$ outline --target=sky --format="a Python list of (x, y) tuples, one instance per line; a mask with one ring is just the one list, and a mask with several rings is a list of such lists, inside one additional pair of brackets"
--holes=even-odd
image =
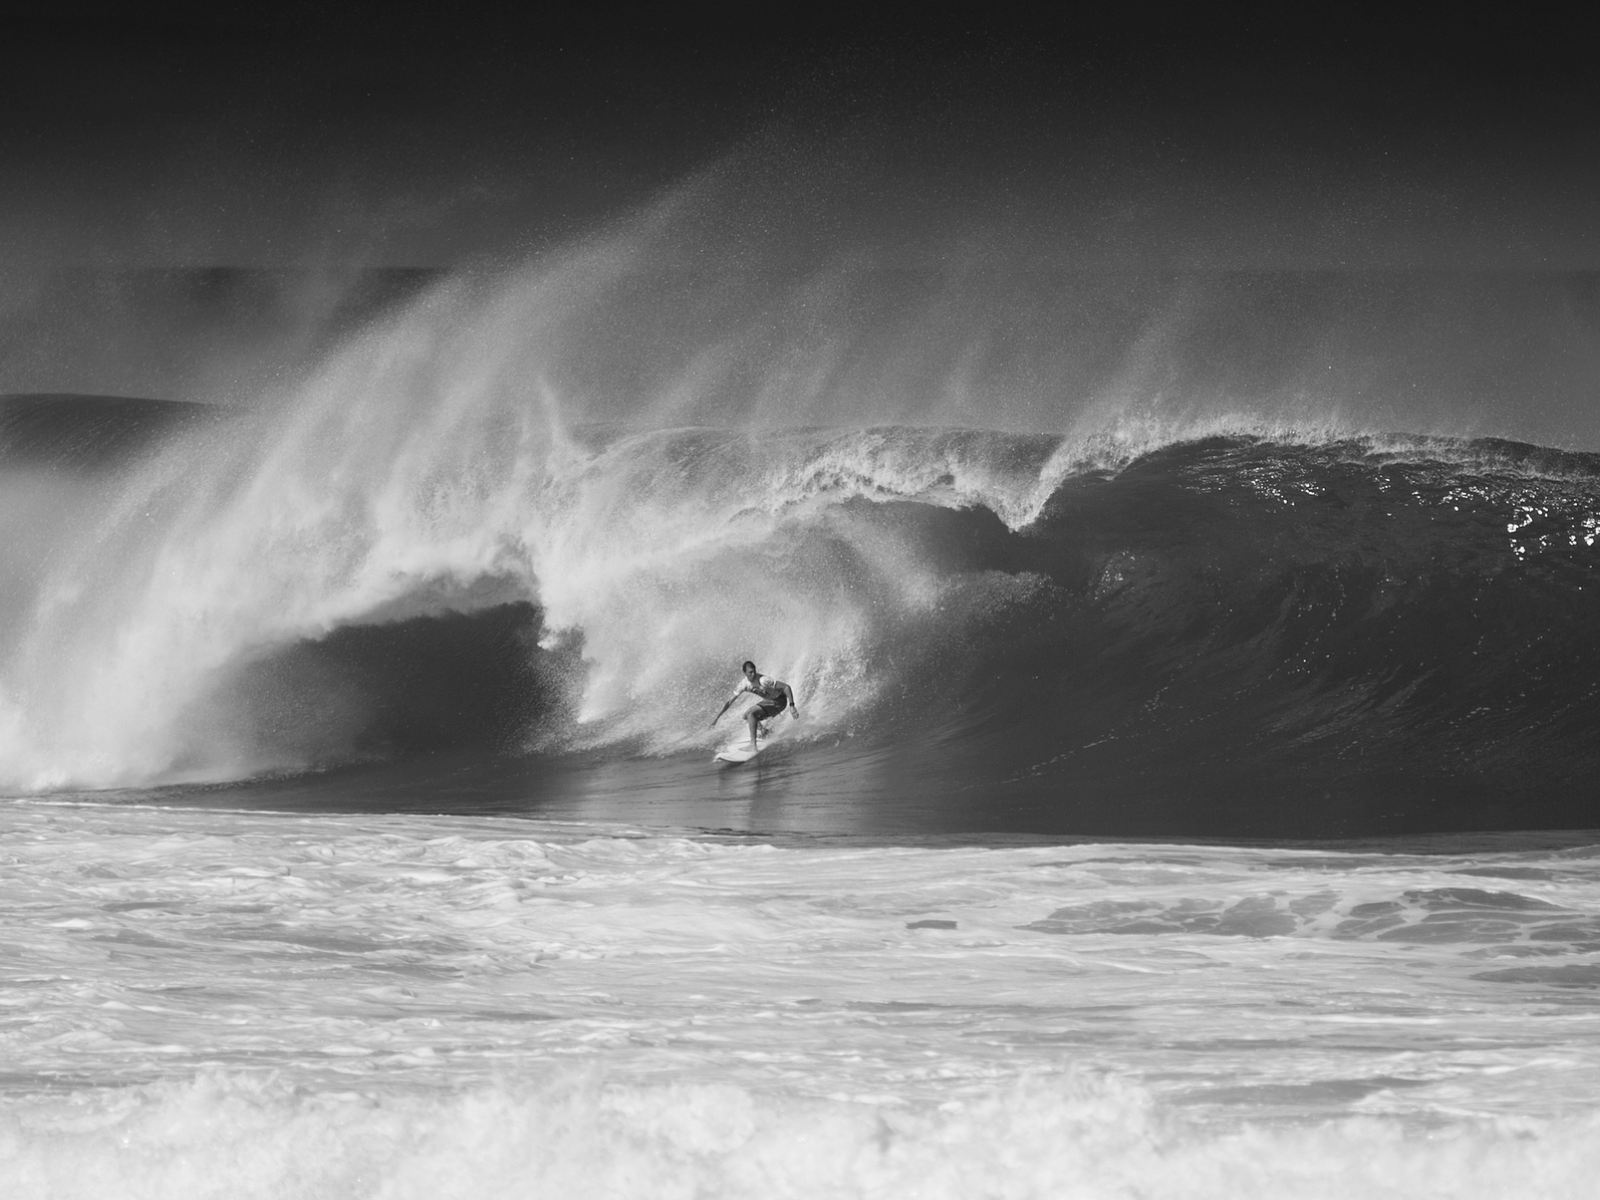
[(692, 6), (646, 16), (600, 8), (286, 3), (98, 5), (61, 0), (6, 8), (0, 31), (0, 392), (83, 392), (249, 404), (305, 375), (355, 322), (453, 272), (501, 279), (584, 246), (640, 244), (627, 276), (575, 329), (565, 372), (578, 393), (648, 396), (699, 388), (684, 421), (737, 411), (765, 419), (835, 421), (871, 417), (1055, 431), (1079, 411), (1213, 409), (1600, 448), (1600, 48), (1573, 5), (1464, 12), (1461, 7), (1259, 6), (1082, 5), (1030, 25), (995, 5), (831, 23), (801, 10)]
[(1309, 18), (1231, 8), (1227, 18), (1135, 5), (1028, 26), (995, 18), (993, 5), (938, 20), (859, 20), (849, 25), (704, 7), (643, 23), (614, 12), (553, 22), (477, 8), (469, 19), (430, 6), (202, 5), (89, 6), (10, 7), (0, 29), (9, 51), (0, 99), (0, 253), (14, 271), (77, 266), (449, 266), (521, 255), (592, 229), (701, 174), (733, 171), (740, 221), (791, 228), (801, 253), (812, 239), (872, 242), (914, 264), (935, 261), (953, 236), (981, 243), (996, 260), (1054, 267), (1307, 268), (1419, 267), (1600, 268), (1600, 82), (1574, 10), (1548, 8), (1469, 17), (1451, 9), (1328, 8)]

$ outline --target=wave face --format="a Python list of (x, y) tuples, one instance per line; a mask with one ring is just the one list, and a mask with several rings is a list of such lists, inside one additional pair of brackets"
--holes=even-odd
[(1048, 581), (1012, 623), (958, 670), (963, 749), (1013, 762), (1018, 790), (1148, 809), (1157, 795), (1174, 809), (1144, 824), (1277, 833), (1592, 822), (1593, 775), (1599, 748), (1593, 726), (1600, 653), (1596, 645), (1596, 459), (1503, 443), (1365, 439), (1299, 446), (1255, 438), (1219, 437), (1163, 448), (1114, 471), (1081, 473), (1063, 482), (1034, 523), (1001, 540), (1006, 569)]

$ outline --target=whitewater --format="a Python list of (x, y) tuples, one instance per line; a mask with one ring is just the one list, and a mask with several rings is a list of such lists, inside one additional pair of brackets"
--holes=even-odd
[(633, 1196), (1581, 1196), (1597, 1169), (1593, 1081), (1600, 1052), (1589, 955), (1600, 942), (1600, 882), (1590, 846), (1424, 854), (1148, 845), (883, 846), (503, 819), (311, 817), (29, 803), (5, 811), (5, 1085), (0, 1165), (11, 1195), (76, 1196)]
[[(693, 188), (619, 228), (525, 264), (434, 280), (272, 380), (208, 402), (30, 393), (0, 399), (0, 1189), (23, 1197), (788, 1196), (1581, 1196), (1596, 1174), (1600, 889), (1593, 804), (1600, 688), (1600, 455), (1540, 444), (1535, 426), (1455, 424), (1353, 383), (1358, 355), (1325, 328), (1366, 328), (1365, 282), (1226, 280), (1210, 317), (1198, 282), (1077, 280), (1075, 305), (997, 304), (991, 275), (917, 281), (858, 256), (803, 272), (707, 229)], [(738, 723), (709, 724), (746, 658), (794, 685), (803, 712), (749, 768), (712, 765)], [(1273, 351), (1230, 376), (1211, 357), (1244, 323)]]

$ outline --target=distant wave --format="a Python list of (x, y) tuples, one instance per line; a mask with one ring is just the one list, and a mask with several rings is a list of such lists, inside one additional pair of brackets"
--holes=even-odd
[(180, 401), (59, 393), (0, 394), (0, 467), (39, 467), (89, 469), (118, 464), (176, 429), (200, 423), (220, 411), (210, 406)]

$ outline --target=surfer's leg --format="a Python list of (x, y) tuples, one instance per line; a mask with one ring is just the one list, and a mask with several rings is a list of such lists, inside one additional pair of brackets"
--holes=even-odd
[(752, 751), (757, 748), (757, 740), (758, 730), (763, 735), (768, 732), (766, 724), (773, 717), (782, 710), (782, 705), (771, 701), (764, 701), (751, 708), (747, 714), (747, 719), (750, 727)]
[(769, 700), (758, 707), (761, 723), (761, 732), (763, 736), (769, 735), (771, 730), (771, 723), (787, 706), (787, 697), (780, 696), (775, 701)]

